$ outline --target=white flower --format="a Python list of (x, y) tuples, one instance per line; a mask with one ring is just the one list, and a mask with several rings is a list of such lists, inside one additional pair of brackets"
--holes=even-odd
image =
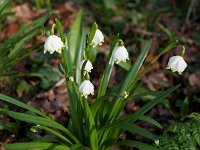
[(50, 35), (52, 36), (49, 36), (46, 40), (44, 44), (44, 52), (45, 54), (48, 50), (50, 53), (51, 54), (53, 54), (56, 50), (56, 52), (61, 53), (62, 47), (64, 47), (64, 45), (62, 41), (61, 42), (61, 38), (55, 35)]
[(174, 73), (176, 71), (180, 74), (184, 71), (187, 66), (187, 64), (184, 60), (182, 56), (174, 56), (170, 58), (167, 66), (166, 69), (171, 69)]
[[(83, 69), (84, 71), (91, 72), (91, 71), (93, 68), (92, 63), (88, 60), (84, 60), (81, 62), (80, 69)], [(85, 61), (87, 61), (84, 68), (82, 68)]]
[(126, 48), (123, 46), (117, 46), (113, 51), (113, 57), (114, 59), (117, 64), (122, 61), (125, 62), (127, 61), (125, 60), (129, 60), (129, 55)]
[(70, 75), (69, 80), (73, 82), (74, 81), (74, 77), (71, 76)]
[(87, 98), (88, 95), (90, 94), (94, 95), (94, 87), (92, 83), (88, 80), (86, 80), (82, 82), (79, 88), (80, 93)]
[(104, 37), (102, 33), (98, 28), (95, 33), (94, 37), (91, 44), (94, 48), (95, 47), (98, 45), (102, 45), (102, 42), (104, 42)]

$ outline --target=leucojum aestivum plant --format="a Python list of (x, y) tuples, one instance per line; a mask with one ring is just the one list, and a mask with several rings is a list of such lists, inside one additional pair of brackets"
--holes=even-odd
[[(123, 140), (119, 137), (126, 131), (132, 132), (156, 142), (157, 138), (154, 134), (136, 124), (137, 120), (145, 121), (158, 127), (158, 128), (162, 128), (158, 122), (144, 114), (160, 102), (180, 86), (178, 85), (165, 91), (147, 91), (136, 94), (138, 82), (157, 60), (165, 53), (178, 46), (178, 41), (174, 41), (161, 50), (155, 58), (139, 73), (139, 71), (151, 46), (152, 40), (149, 41), (139, 55), (137, 59), (128, 71), (124, 79), (113, 87), (108, 89), (108, 84), (113, 66), (129, 60), (129, 55), (126, 46), (126, 42), (121, 39), (119, 35), (116, 35), (110, 43), (110, 48), (105, 69), (103, 73), (100, 85), (98, 88), (94, 86), (90, 77), (93, 73), (93, 65), (89, 56), (95, 48), (103, 43), (105, 39), (103, 33), (96, 23), (93, 24), (89, 32), (83, 30), (82, 21), (82, 11), (80, 11), (75, 20), (70, 33), (67, 36), (64, 32), (63, 27), (60, 21), (56, 19), (49, 35), (44, 44), (44, 51), (45, 55), (48, 53), (53, 54), (58, 53), (62, 61), (60, 67), (66, 78), (66, 84), (69, 96), (70, 118), (68, 125), (62, 125), (52, 120), (42, 112), (19, 101), (0, 93), (0, 99), (5, 102), (16, 105), (24, 109), (29, 111), (29, 113), (24, 113), (12, 111), (6, 108), (0, 108), (1, 113), (25, 122), (30, 123), (32, 132), (33, 131), (36, 135), (38, 130), (43, 130), (52, 135), (51, 138), (45, 139), (38, 139), (31, 142), (4, 144), (6, 149), (22, 150), (25, 149), (43, 149), (66, 150), (70, 149), (75, 150), (82, 150), (86, 149), (97, 150), (108, 150), (118, 145), (133, 147), (144, 150), (154, 150), (155, 148), (147, 144), (133, 140)], [(139, 99), (150, 94), (154, 98), (148, 102), (133, 114), (120, 115), (126, 105), (130, 100)], [(174, 72), (176, 71), (180, 74), (184, 71), (187, 65), (183, 58), (185, 48), (179, 56), (174, 56), (170, 58), (167, 67)], [(55, 34), (54, 29), (59, 30), (58, 34)], [(96, 93), (95, 96), (90, 97)]]

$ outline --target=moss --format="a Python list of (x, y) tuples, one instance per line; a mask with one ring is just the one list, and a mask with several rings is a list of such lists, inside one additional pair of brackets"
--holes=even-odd
[(199, 150), (200, 148), (200, 114), (196, 113), (192, 113), (189, 117), (190, 119), (189, 121), (182, 123), (177, 123), (168, 127), (159, 138), (159, 144), (155, 145), (154, 146), (160, 150)]

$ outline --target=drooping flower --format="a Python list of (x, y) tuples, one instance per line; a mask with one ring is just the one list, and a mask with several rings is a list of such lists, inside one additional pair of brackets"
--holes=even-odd
[(102, 45), (102, 42), (104, 42), (104, 37), (102, 33), (99, 29), (96, 29), (94, 37), (91, 44), (93, 47), (93, 48), (97, 46), (98, 45)]
[(123, 46), (117, 46), (113, 51), (113, 57), (114, 59), (117, 64), (122, 61), (125, 62), (127, 61), (125, 60), (129, 60), (129, 55), (126, 48)]
[(95, 95), (94, 94), (94, 85), (88, 80), (86, 80), (82, 82), (79, 88), (79, 91), (86, 99), (89, 94)]
[(46, 40), (44, 44), (44, 52), (45, 54), (48, 50), (50, 53), (51, 54), (53, 54), (56, 50), (56, 52), (61, 53), (61, 51), (64, 46), (63, 41), (62, 43), (61, 38), (55, 35), (50, 35)]
[(180, 74), (184, 71), (187, 66), (187, 64), (184, 60), (182, 56), (174, 56), (170, 57), (170, 58), (168, 62), (168, 64), (166, 68), (167, 69), (171, 69), (174, 73), (176, 71)]
[[(92, 62), (91, 64), (90, 60), (84, 60), (81, 62), (80, 69), (83, 69), (84, 71), (91, 72), (92, 68), (93, 70)], [(87, 61), (84, 68), (82, 68), (84, 63), (86, 62), (84, 61)]]

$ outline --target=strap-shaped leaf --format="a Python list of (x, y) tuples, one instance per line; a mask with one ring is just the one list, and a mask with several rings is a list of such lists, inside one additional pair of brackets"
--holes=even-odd
[(50, 128), (43, 126), (39, 126), (39, 128), (40, 128), (47, 131), (60, 139), (66, 142), (68, 142), (66, 143), (72, 145), (71, 141), (68, 140), (70, 139), (68, 139), (64, 136), (58, 132)]
[(78, 13), (75, 19), (75, 21), (74, 21), (70, 31), (69, 43), (69, 47), (71, 56), (72, 63), (76, 66), (78, 62), (77, 60), (79, 59), (77, 57), (79, 56), (77, 55), (79, 52), (80, 43), (82, 32), (82, 25), (83, 23), (82, 18), (83, 14), (83, 10), (81, 9)]
[(87, 100), (83, 98), (82, 100), (85, 111), (86, 121), (86, 129), (88, 132), (88, 134), (90, 138), (90, 145), (92, 150), (98, 150), (98, 138), (96, 129), (96, 125), (95, 124), (93, 115), (88, 104)]
[(138, 141), (130, 140), (126, 140), (118, 142), (117, 141), (116, 145), (121, 145), (133, 147), (137, 148), (141, 150), (157, 150), (157, 149), (149, 145)]
[(1, 94), (0, 95), (0, 100), (2, 100), (9, 103), (20, 107), (30, 111), (38, 115), (42, 116), (46, 118), (50, 118), (47, 116), (43, 113), (36, 109), (21, 102), (20, 101), (8, 96)]
[(162, 127), (160, 123), (159, 123), (155, 120), (147, 116), (142, 115), (130, 114), (131, 115), (127, 115), (122, 118), (119, 119), (120, 122), (124, 122), (129, 121), (130, 122), (134, 119), (135, 119), (147, 122), (151, 124), (156, 126), (157, 127), (162, 129)]
[(106, 65), (106, 67), (103, 74), (100, 85), (97, 98), (98, 98), (105, 94), (106, 92), (106, 91), (110, 77), (112, 70), (114, 62), (114, 60), (112, 56), (113, 51), (115, 47), (118, 44), (119, 36), (118, 34), (113, 40), (111, 43), (109, 55), (108, 59), (109, 57), (109, 59)]
[(73, 140), (77, 143), (80, 143), (78, 139), (66, 128), (64, 127), (60, 124), (50, 119), (42, 117), (35, 116), (33, 115), (27, 114), (11, 111), (4, 109), (0, 109), (1, 112), (6, 114), (7, 115), (16, 119), (30, 123), (32, 123), (36, 125), (40, 125), (42, 126), (49, 127), (53, 128), (58, 129), (63, 132), (67, 135)]
[(70, 148), (66, 145), (60, 145), (52, 143), (38, 142), (28, 142), (24, 143), (20, 143), (6, 144), (4, 145), (7, 150), (20, 150), (35, 149), (50, 150), (48, 149), (55, 150), (70, 150)]
[(2, 2), (0, 2), (0, 15), (4, 9), (8, 6), (9, 6), (9, 3), (10, 5), (12, 1), (10, 0), (5, 0)]
[(130, 123), (125, 122), (121, 122), (115, 125), (115, 126), (125, 130), (127, 130), (131, 132), (135, 133), (144, 137), (148, 138), (152, 140), (155, 140), (157, 137), (147, 130), (137, 125)]

